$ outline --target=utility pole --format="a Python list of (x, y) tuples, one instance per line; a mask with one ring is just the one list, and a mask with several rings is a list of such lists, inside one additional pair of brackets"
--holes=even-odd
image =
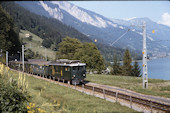
[(147, 66), (147, 54), (146, 41), (146, 25), (144, 21), (143, 23), (143, 53), (142, 51), (143, 55), (143, 88), (148, 88), (148, 79)]
[(24, 45), (22, 45), (22, 59), (23, 71), (24, 73)]
[(1, 63), (2, 61), (2, 48), (1, 50)]
[(6, 65), (8, 68), (8, 51), (6, 51)]
[(23, 71), (24, 73), (24, 51), (30, 48), (33, 48), (31, 46), (27, 48), (24, 48), (24, 45), (22, 45), (22, 59)]
[(47, 51), (45, 47), (45, 59), (47, 62)]
[(146, 88), (144, 89), (148, 88), (148, 78), (147, 65), (147, 54), (146, 41), (146, 24), (144, 21), (142, 26), (141, 24), (139, 27), (142, 27), (143, 31), (143, 52), (142, 50), (143, 58), (143, 76), (142, 74), (143, 79), (142, 77), (143, 81), (142, 80), (143, 83), (143, 89)]
[[(143, 88), (148, 88), (148, 79), (147, 64), (147, 55), (146, 40), (146, 24), (144, 21), (142, 26), (140, 26), (142, 25), (138, 26), (143, 28), (143, 52), (142, 50), (143, 56), (143, 77), (142, 75), (143, 79)], [(129, 31), (131, 30), (129, 28), (127, 32), (126, 32), (115, 41), (112, 43), (111, 42), (111, 46), (119, 40)]]

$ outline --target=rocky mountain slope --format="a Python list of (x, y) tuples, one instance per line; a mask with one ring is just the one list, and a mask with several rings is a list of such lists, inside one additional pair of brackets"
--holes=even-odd
[[(152, 53), (161, 52), (169, 52), (170, 50), (170, 42), (164, 40), (168, 40), (168, 39), (170, 35), (170, 27), (168, 27), (164, 25), (158, 24), (147, 18), (135, 18), (127, 21), (123, 20), (109, 19), (103, 16), (77, 6), (71, 3), (64, 1), (38, 1), (34, 2), (30, 1), (18, 2), (20, 1), (16, 2), (16, 3), (32, 12), (36, 13), (36, 14), (54, 18), (59, 20), (65, 24), (66, 24), (75, 28), (93, 40), (96, 39), (101, 43), (109, 45), (117, 39), (123, 34), (127, 32), (120, 40), (113, 45), (113, 46), (123, 48), (127, 48), (127, 47), (134, 51), (139, 52), (141, 52), (143, 43), (142, 42), (143, 38), (142, 37), (142, 28), (136, 27), (132, 25), (141, 25), (144, 20), (146, 23), (147, 42), (148, 52)], [(152, 29), (156, 30), (154, 34), (152, 34)]]

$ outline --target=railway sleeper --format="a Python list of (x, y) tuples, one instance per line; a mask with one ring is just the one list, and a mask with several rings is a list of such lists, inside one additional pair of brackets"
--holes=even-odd
[[(131, 103), (132, 105), (132, 101), (134, 103), (136, 103), (147, 106), (153, 108), (159, 109), (165, 111), (169, 111), (169, 106), (167, 105), (161, 104), (154, 102), (151, 104), (151, 101), (143, 99), (142, 99), (135, 97), (119, 93), (117, 96), (118, 98), (126, 100), (131, 101)], [(103, 89), (90, 86), (87, 86), (84, 88), (89, 89), (90, 89), (100, 93), (103, 93)], [(109, 95), (113, 96), (112, 95), (114, 94), (115, 97), (115, 92), (110, 91), (108, 90), (104, 90), (104, 94)], [(168, 106), (167, 108), (165, 107)], [(154, 105), (155, 104), (157, 105)]]

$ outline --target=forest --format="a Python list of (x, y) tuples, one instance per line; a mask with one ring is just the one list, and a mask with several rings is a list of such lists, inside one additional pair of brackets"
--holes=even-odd
[(13, 21), (10, 15), (0, 6), (0, 24), (1, 22), (0, 31), (0, 48), (2, 53), (5, 53), (7, 51), (12, 54), (17, 53), (18, 50), (20, 50), (21, 44), (19, 40), (18, 33), (14, 23), (13, 22)]

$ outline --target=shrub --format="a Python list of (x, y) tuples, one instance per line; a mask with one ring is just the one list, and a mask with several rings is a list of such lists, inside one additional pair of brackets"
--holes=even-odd
[(13, 78), (8, 79), (3, 76), (0, 75), (0, 112), (27, 112), (26, 104), (27, 104), (29, 97), (27, 93), (28, 92), (22, 92), (22, 90), (18, 88), (16, 80), (11, 79)]

